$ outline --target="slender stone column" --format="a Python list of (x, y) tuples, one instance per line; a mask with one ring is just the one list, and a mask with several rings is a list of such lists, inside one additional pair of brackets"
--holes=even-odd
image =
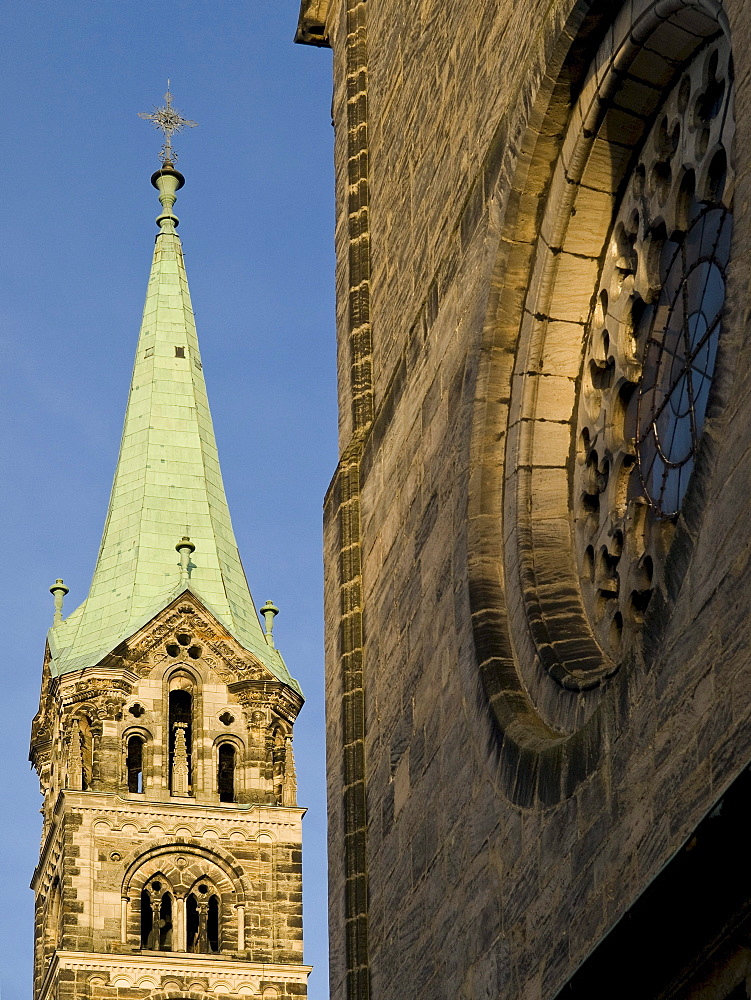
[(237, 927), (238, 943), (237, 945), (238, 951), (244, 951), (245, 947), (245, 907), (241, 904), (236, 905), (237, 917)]
[(176, 908), (175, 920), (176, 920), (175, 935), (176, 945), (175, 950), (179, 952), (187, 952), (187, 924), (186, 901), (184, 897), (175, 900)]
[(81, 790), (83, 786), (83, 763), (81, 749), (81, 740), (78, 720), (74, 718), (71, 728), (68, 755), (68, 764), (67, 787), (72, 790)]
[(152, 900), (152, 928), (147, 945), (147, 949), (156, 951), (160, 950), (161, 926), (161, 897), (156, 892)]

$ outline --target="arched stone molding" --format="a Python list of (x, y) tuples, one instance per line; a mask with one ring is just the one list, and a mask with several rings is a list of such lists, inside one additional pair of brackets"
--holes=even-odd
[(153, 742), (153, 733), (147, 728), (138, 724), (134, 724), (125, 727), (122, 732), (122, 739), (123, 743), (127, 743), (127, 741), (131, 736), (136, 735), (141, 736), (146, 744)]
[(133, 890), (136, 877), (143, 866), (153, 863), (158, 866), (173, 865), (178, 870), (175, 863), (181, 852), (190, 857), (202, 859), (220, 869), (232, 885), (236, 898), (235, 902), (245, 904), (253, 889), (243, 870), (228, 851), (215, 844), (209, 849), (199, 841), (190, 839), (181, 839), (167, 837), (157, 841), (144, 851), (133, 852), (126, 862), (126, 868), (122, 884), (122, 894), (127, 897)]
[(145, 1000), (218, 1000), (219, 997), (223, 1000), (248, 1000), (248, 998), (258, 994), (245, 992), (240, 993), (234, 992), (205, 992), (202, 990), (165, 989), (149, 993)]
[[(217, 994), (197, 990), (169, 989), (150, 992), (144, 1000), (217, 1000)], [(229, 995), (226, 1000), (234, 1000), (233, 996)]]
[(188, 902), (197, 885), (205, 881), (215, 892), (218, 902), (218, 942), (222, 951), (243, 951), (245, 946), (244, 914), (250, 887), (242, 871), (230, 860), (227, 853), (207, 849), (195, 841), (178, 841), (153, 847), (143, 852), (128, 865), (122, 884), (121, 941), (141, 942), (143, 933), (141, 919), (141, 895), (154, 880), (163, 883), (173, 899), (174, 932), (170, 951), (180, 953), (190, 950)]
[(223, 743), (229, 743), (233, 745), (239, 755), (237, 760), (242, 761), (245, 756), (245, 743), (240, 737), (230, 732), (218, 734), (214, 739), (213, 743), (214, 749)]
[(268, 829), (261, 828), (250, 838), (253, 842), (270, 844), (276, 842), (277, 838), (274, 832)]
[(196, 690), (200, 689), (203, 680), (201, 672), (195, 665), (184, 660), (171, 661), (168, 666), (164, 671), (164, 680), (167, 690), (170, 690), (170, 683), (176, 678), (182, 675), (186, 675), (192, 682)]
[[(261, 976), (242, 977), (247, 980), (237, 987), (232, 981), (237, 976), (219, 977), (208, 993), (202, 989), (174, 987), (169, 985), (164, 988), (150, 992), (145, 1000), (216, 1000), (219, 996), (225, 1000), (246, 1000), (250, 997), (261, 996)], [(278, 991), (274, 989), (273, 995), (278, 995)], [(262, 995), (266, 996), (266, 990)]]
[[(520, 805), (557, 803), (596, 768), (601, 746), (620, 725), (657, 645), (690, 555), (699, 510), (698, 489), (689, 490), (662, 573), (663, 586), (655, 594), (644, 621), (645, 663), (625, 663), (601, 649), (584, 610), (574, 559), (568, 504), (571, 470), (571, 430), (586, 327), (602, 259), (624, 182), (654, 121), (654, 113), (696, 54), (715, 37), (729, 38), (727, 19), (718, 0), (640, 0), (622, 5), (611, 23), (601, 5), (579, 0), (557, 44), (517, 149), (511, 153), (500, 183), (513, 189), (505, 214), (481, 350), (475, 399), (468, 509), (469, 592), (476, 660), (479, 669), (478, 714), (487, 721), (490, 753), (502, 791)], [(711, 449), (703, 445), (693, 477), (698, 482), (710, 473)], [(720, 404), (732, 366), (727, 360), (716, 376), (715, 403)]]
[(165, 883), (164, 891), (168, 892), (174, 896), (181, 892), (187, 891), (186, 887), (181, 882), (181, 871), (171, 859), (161, 858), (149, 859), (136, 873), (128, 889), (134, 894), (140, 892), (152, 879)]

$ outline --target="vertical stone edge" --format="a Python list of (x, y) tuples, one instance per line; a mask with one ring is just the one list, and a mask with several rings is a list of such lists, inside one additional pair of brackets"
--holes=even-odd
[(331, 714), (338, 711), (341, 731), (337, 748), (341, 790), (338, 807), (341, 817), (340, 835), (344, 859), (343, 910), (345, 929), (344, 954), (346, 1000), (368, 1000), (370, 992), (368, 937), (367, 822), (365, 771), (365, 709), (360, 500), (360, 470), (364, 442), (373, 421), (372, 332), (370, 317), (370, 259), (367, 26), (367, 0), (345, 0), (347, 168), (347, 331), (349, 350), (352, 438), (342, 455), (327, 499), (325, 519), (332, 524), (339, 584), (332, 592), (331, 619), (338, 590), (338, 649), (330, 657), (330, 670), (337, 663), (339, 679), (328, 707)]

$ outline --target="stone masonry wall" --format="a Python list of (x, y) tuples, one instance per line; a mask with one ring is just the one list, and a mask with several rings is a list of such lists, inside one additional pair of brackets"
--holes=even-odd
[[(216, 812), (193, 807), (194, 817), (185, 817), (184, 810), (139, 802), (133, 809), (105, 794), (68, 792), (63, 849), (63, 929), (54, 960), (60, 967), (60, 999), (69, 980), (77, 998), (121, 996), (114, 987), (118, 978), (129, 979), (133, 990), (122, 995), (142, 997), (150, 994), (140, 979), (161, 986), (176, 980), (186, 989), (192, 967), (208, 993), (229, 974), (238, 989), (247, 980), (255, 985), (259, 969), (267, 967), (278, 991), (299, 986), (299, 995), (304, 995), (307, 970), (302, 969), (302, 872), (300, 810), (256, 807), (249, 814), (217, 816)], [(177, 951), (146, 952), (141, 945), (139, 876), (127, 874), (149, 853), (157, 855), (148, 871), (168, 875), (178, 891), (180, 878), (188, 886), (201, 877), (212, 879), (220, 897), (220, 955), (195, 955)], [(244, 948), (238, 950), (238, 899), (226, 872), (243, 889), (244, 921)], [(125, 941), (122, 937), (122, 897), (129, 896), (125, 918)], [(92, 987), (89, 981), (99, 975), (103, 980)]]
[[(680, 592), (650, 668), (617, 682), (619, 702), (610, 738), (588, 748), (588, 766), (556, 804), (512, 803), (498, 772), (511, 767), (481, 688), (468, 581), (477, 553), (469, 543), (468, 506), (479, 470), (472, 464), (479, 375), (492, 302), (509, 287), (525, 289), (529, 274), (498, 269), (499, 242), (510, 212), (527, 213), (533, 231), (538, 202), (527, 204), (511, 186), (536, 109), (566, 30), (601, 33), (620, 4), (596, 5), (598, 18), (573, 25), (571, 0), (456, 0), (449, 5), (432, 0), (366, 0), (367, 49), (373, 421), (364, 431), (358, 469), (364, 657), (364, 765), (367, 817), (367, 938), (370, 988), (374, 998), (551, 997), (682, 843), (751, 756), (751, 696), (748, 496), (751, 491), (751, 377), (744, 361), (727, 381), (727, 405), (708, 430), (713, 466)], [(331, 843), (332, 998), (354, 1000), (344, 938), (348, 874), (341, 862), (344, 838), (353, 821), (343, 806), (347, 708), (342, 679), (343, 550), (353, 543), (346, 533), (341, 473), (327, 497), (325, 530)], [(749, 164), (751, 160), (751, 13), (741, 0), (726, 0), (736, 66), (736, 216), (724, 338), (742, 357), (749, 314)], [(347, 96), (348, 3), (338, 0), (328, 13), (335, 72), (340, 399), (342, 454), (352, 440), (349, 330)], [(519, 757), (519, 784), (535, 784), (531, 757)], [(503, 401), (501, 387), (490, 385), (483, 406)]]
[[(310, 968), (303, 966), (302, 895), (302, 809), (297, 807), (291, 728), (303, 699), (232, 643), (189, 595), (183, 595), (107, 659), (107, 663), (46, 683), (32, 731), (32, 759), (40, 774), (44, 797), (42, 847), (32, 884), (36, 897), (35, 997), (39, 1000), (59, 1000), (63, 997), (155, 997), (154, 990), (198, 996), (210, 995), (283, 997), (304, 995)], [(222, 770), (222, 752), (227, 744), (233, 749)]]

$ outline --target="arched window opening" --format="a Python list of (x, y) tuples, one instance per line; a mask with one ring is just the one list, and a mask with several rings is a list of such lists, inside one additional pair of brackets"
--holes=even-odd
[(164, 893), (161, 902), (159, 914), (160, 918), (159, 923), (159, 951), (172, 951), (172, 896), (168, 893)]
[(173, 795), (189, 795), (191, 791), (192, 704), (193, 700), (191, 692), (184, 689), (176, 689), (169, 692), (169, 754), (170, 790)]
[(148, 890), (144, 889), (141, 893), (141, 947), (145, 949), (152, 949), (153, 941), (153, 917), (151, 896)]
[(186, 906), (187, 951), (191, 953), (200, 953), (200, 921), (198, 904), (194, 894), (190, 894), (187, 899)]
[(230, 743), (221, 743), (218, 749), (218, 771), (217, 782), (220, 800), (222, 802), (235, 802), (235, 776), (236, 748)]
[(220, 923), (219, 918), (219, 898), (216, 894), (208, 895), (212, 887), (207, 883), (200, 883), (192, 893), (186, 899), (186, 936), (188, 952), (205, 954), (219, 952)]
[(208, 950), (213, 953), (219, 953), (219, 897), (213, 894), (208, 900), (207, 928)]
[(131, 792), (142, 793), (144, 790), (143, 777), (143, 755), (144, 741), (142, 737), (138, 735), (133, 735), (128, 739), (127, 746), (126, 767), (127, 771), (128, 791)]
[(159, 880), (155, 880), (141, 891), (141, 947), (148, 950), (171, 951), (173, 934), (173, 901), (170, 893)]

